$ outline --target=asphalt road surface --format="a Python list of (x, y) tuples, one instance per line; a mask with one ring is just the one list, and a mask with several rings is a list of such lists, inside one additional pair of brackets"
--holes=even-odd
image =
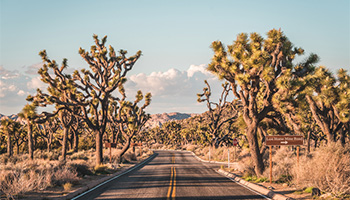
[(145, 200), (181, 200), (204, 199), (210, 200), (217, 199), (265, 199), (264, 197), (252, 191), (241, 186), (227, 178), (215, 172), (214, 167), (209, 164), (204, 164), (199, 161), (189, 152), (169, 151), (154, 151), (158, 155), (142, 167), (120, 177), (86, 194), (78, 199), (81, 200), (88, 200), (92, 199), (101, 200), (118, 200), (122, 199)]

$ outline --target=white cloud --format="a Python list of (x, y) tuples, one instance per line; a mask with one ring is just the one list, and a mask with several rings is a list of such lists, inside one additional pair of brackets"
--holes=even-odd
[(2, 67), (4, 66), (0, 66), (0, 75), (1, 79), (5, 80), (18, 78), (20, 75), (18, 71), (16, 70), (12, 70), (14, 71), (7, 70), (4, 68)]
[(152, 113), (167, 112), (203, 112), (205, 109), (205, 105), (197, 103), (197, 98), (196, 94), (202, 92), (203, 87), (205, 87), (204, 80), (207, 80), (212, 85), (213, 95), (220, 92), (220, 82), (214, 75), (207, 71), (205, 65), (191, 65), (186, 71), (180, 71), (176, 69), (170, 69), (165, 72), (154, 72), (149, 75), (142, 73), (130, 76), (126, 84), (126, 93), (129, 98), (134, 96), (137, 90), (140, 90), (145, 93), (150, 91), (152, 94), (152, 102), (149, 107), (148, 111)]
[(16, 91), (17, 89), (18, 88), (14, 85), (11, 85), (6, 83), (2, 81), (0, 81), (0, 97), (4, 97), (8, 94), (7, 93)]
[(16, 93), (20, 96), (25, 96), (26, 94), (26, 92), (22, 90), (20, 90)]
[(207, 67), (203, 64), (198, 66), (196, 65), (191, 65), (189, 69), (187, 71), (187, 76), (189, 77), (193, 77), (195, 73), (201, 73), (207, 76), (213, 75), (204, 67)]
[(18, 88), (14, 85), (10, 85), (9, 87), (8, 85), (8, 90), (12, 92), (16, 90)]
[[(175, 69), (170, 69), (164, 72), (153, 72), (150, 74), (146, 74), (142, 73), (129, 76), (125, 86), (128, 99), (133, 101), (136, 94), (137, 90), (141, 90), (144, 94), (148, 92), (152, 92), (152, 103), (146, 111), (152, 113), (175, 112), (198, 113), (206, 111), (206, 105), (202, 103), (197, 103), (197, 94), (202, 92), (203, 87), (205, 87), (204, 80), (207, 80), (211, 84), (214, 101), (221, 91), (221, 82), (212, 74), (205, 69), (206, 65), (192, 65), (186, 70), (182, 71)], [(15, 71), (7, 70), (1, 67), (0, 72), (0, 76), (13, 77), (6, 79), (0, 79), (0, 106), (1, 114), (9, 115), (20, 112), (20, 111), (26, 103), (25, 97), (30, 94), (35, 94), (35, 90), (39, 88), (44, 90), (48, 86), (41, 81), (39, 76), (31, 76), (19, 73)]]
[(37, 77), (35, 77), (30, 80), (27, 84), (28, 89), (35, 89), (40, 88), (38, 89), (43, 89), (47, 87), (47, 85), (41, 81), (39, 76)]
[(31, 75), (38, 75), (38, 70), (43, 67), (44, 62), (43, 64), (42, 62), (40, 63), (34, 64), (24, 68), (26, 68), (26, 69), (25, 73)]
[(26, 103), (26, 96), (30, 94), (34, 94), (36, 89), (27, 87), (28, 82), (32, 80), (32, 77), (20, 73), (16, 70), (10, 70), (0, 67), (0, 108), (1, 114), (9, 115), (18, 113), (23, 107)]

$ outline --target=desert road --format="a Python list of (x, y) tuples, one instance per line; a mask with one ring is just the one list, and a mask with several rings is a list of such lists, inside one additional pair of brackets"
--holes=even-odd
[(204, 199), (208, 200), (219, 199), (265, 199), (264, 197), (239, 185), (231, 180), (217, 173), (210, 164), (204, 164), (199, 161), (189, 152), (171, 151), (155, 151), (156, 156), (143, 166), (112, 181), (76, 199), (83, 200), (118, 200), (122, 199), (145, 200), (183, 200)]

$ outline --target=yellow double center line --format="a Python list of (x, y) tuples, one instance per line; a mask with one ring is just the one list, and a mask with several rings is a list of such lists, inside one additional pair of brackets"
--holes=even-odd
[[(169, 199), (175, 200), (176, 190), (176, 169), (175, 167), (171, 167), (171, 174), (169, 186), (167, 196), (167, 200), (171, 200)], [(174, 165), (175, 161), (175, 157), (173, 154), (172, 158), (172, 162)]]

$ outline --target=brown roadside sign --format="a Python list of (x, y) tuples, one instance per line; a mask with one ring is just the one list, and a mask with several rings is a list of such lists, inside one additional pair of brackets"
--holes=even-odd
[(108, 148), (116, 148), (117, 147), (117, 143), (105, 143), (105, 147)]
[(297, 135), (281, 135), (277, 136), (266, 136), (266, 145), (271, 146), (277, 145), (275, 146), (282, 145), (303, 145), (304, 137), (305, 136)]
[(140, 142), (138, 143), (131, 143), (130, 145), (131, 147), (136, 146), (142, 146), (142, 143)]

